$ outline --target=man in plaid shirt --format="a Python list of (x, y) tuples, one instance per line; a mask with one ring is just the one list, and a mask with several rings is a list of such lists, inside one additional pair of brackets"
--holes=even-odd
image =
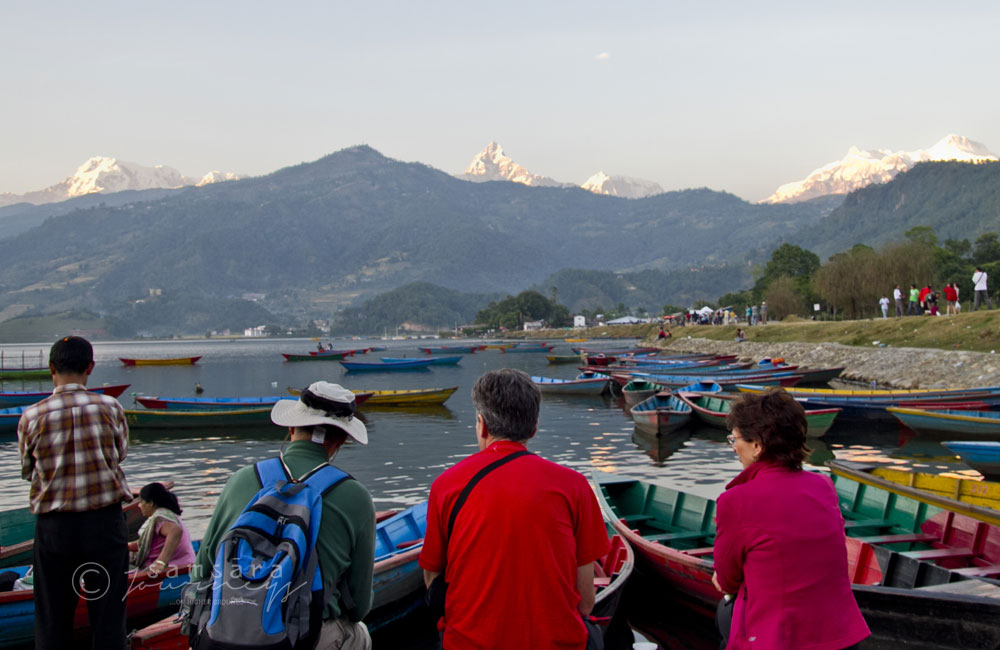
[(30, 481), (29, 501), (31, 512), (37, 515), (34, 550), (35, 646), (40, 650), (70, 648), (74, 611), (80, 596), (87, 600), (93, 648), (122, 649), (126, 648), (126, 575), (128, 568), (127, 530), (120, 503), (132, 499), (120, 464), (127, 454), (128, 431), (122, 407), (115, 398), (90, 392), (84, 386), (94, 366), (92, 345), (81, 337), (66, 337), (51, 347), (49, 364), (55, 388), (51, 396), (24, 410), (18, 426), (18, 440), (23, 479)]

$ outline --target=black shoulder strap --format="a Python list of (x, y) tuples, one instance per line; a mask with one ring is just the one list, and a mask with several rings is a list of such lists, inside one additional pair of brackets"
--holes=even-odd
[(521, 450), (516, 452), (509, 454), (491, 463), (484, 467), (475, 474), (462, 491), (451, 511), (448, 523), (447, 536), (450, 538), (457, 516), (468, 496), (477, 483), (493, 470), (519, 457), (526, 455), (531, 455), (531, 451)]

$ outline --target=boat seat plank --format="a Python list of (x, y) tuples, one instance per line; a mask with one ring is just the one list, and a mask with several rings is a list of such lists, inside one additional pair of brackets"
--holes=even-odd
[(991, 564), (993, 565), (968, 567), (956, 569), (952, 569), (952, 571), (961, 575), (973, 577), (986, 577), (1000, 574), (1000, 564)]
[(654, 519), (652, 515), (637, 514), (635, 515), (627, 515), (621, 519), (630, 524), (634, 523), (638, 523)]
[(938, 541), (939, 537), (935, 535), (923, 533), (910, 533), (906, 534), (894, 534), (871, 536), (861, 537), (855, 538), (859, 541), (877, 545), (881, 544), (902, 543), (918, 543)]
[(978, 554), (970, 548), (953, 549), (955, 548), (941, 548), (937, 549), (933, 549), (903, 552), (900, 554), (913, 559), (922, 560), (933, 560), (949, 558), (958, 558), (973, 557)]
[(684, 549), (680, 551), (687, 555), (695, 557), (701, 557), (711, 555), (714, 553), (714, 547), (701, 547), (703, 548), (689, 549)]
[(611, 582), (612, 578), (610, 577), (598, 577), (594, 579), (594, 584), (596, 588), (603, 588), (609, 586)]
[(676, 541), (680, 540), (695, 539), (699, 539), (712, 536), (715, 533), (702, 531), (696, 531), (692, 532), (668, 533), (643, 536), (646, 540), (658, 542)]
[(845, 520), (845, 529), (862, 528), (888, 528), (894, 526), (896, 523), (885, 519), (858, 519), (854, 520)]

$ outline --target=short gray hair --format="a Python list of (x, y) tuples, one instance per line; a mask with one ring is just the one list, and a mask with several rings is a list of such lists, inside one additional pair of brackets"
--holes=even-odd
[(519, 442), (531, 438), (537, 427), (541, 397), (540, 391), (527, 374), (519, 370), (506, 368), (487, 372), (477, 380), (472, 390), (472, 401), (477, 411), (483, 418), (488, 431), (492, 436)]

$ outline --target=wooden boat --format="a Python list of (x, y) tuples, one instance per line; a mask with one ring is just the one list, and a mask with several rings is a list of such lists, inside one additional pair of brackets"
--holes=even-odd
[(945, 472), (938, 474), (919, 471), (908, 465), (836, 461), (840, 464), (849, 464), (852, 468), (892, 483), (917, 490), (917, 495), (913, 497), (918, 499), (921, 493), (931, 493), (943, 498), (1000, 511), (1000, 482), (985, 480), (981, 473), (972, 469)]
[(932, 410), (899, 406), (892, 406), (885, 409), (906, 427), (918, 433), (947, 434), (957, 434), (963, 437), (983, 437), (993, 439), (1000, 438), (1000, 411), (976, 411), (945, 409), (936, 409)]
[(541, 392), (548, 394), (600, 395), (607, 390), (610, 379), (606, 376), (600, 376), (572, 379), (563, 379), (535, 376), (531, 376), (531, 381), (538, 387)]
[[(32, 392), (28, 391), (10, 391), (6, 392), (0, 392), (0, 408), (10, 408), (18, 406), (27, 406), (38, 402), (50, 396), (53, 392), (49, 391)], [(87, 389), (92, 392), (106, 395), (117, 398), (129, 387), (129, 383), (124, 385), (104, 386), (97, 386)]]
[(27, 367), (25, 368), (0, 368), (0, 380), (19, 380), (42, 379), (48, 379), (51, 375), (51, 370), (47, 367)]
[[(33, 547), (36, 516), (26, 507), (17, 508), (0, 511), (0, 569), (32, 562)], [(137, 533), (138, 529), (144, 519), (138, 507), (138, 489), (132, 490), (133, 500), (122, 507), (131, 539)], [(168, 490), (175, 484), (171, 481), (160, 481)]]
[[(456, 365), (461, 361), (462, 357), (460, 354), (456, 356), (445, 356), (420, 359), (420, 361), (426, 362), (426, 365)], [(405, 358), (381, 357), (380, 360), (385, 363), (395, 363), (409, 361), (413, 359)]]
[(690, 406), (682, 401), (675, 395), (667, 393), (658, 393), (631, 407), (630, 412), (633, 420), (637, 427), (659, 434), (666, 434), (687, 424), (691, 418), (692, 410)]
[(773, 386), (788, 387), (794, 386), (799, 380), (799, 376), (792, 374), (787, 375), (777, 374), (764, 376), (756, 375), (751, 376), (727, 377), (720, 375), (652, 374), (654, 373), (632, 372), (631, 377), (637, 379), (643, 379), (673, 389), (681, 388), (687, 385), (701, 381), (710, 381), (720, 384), (724, 390), (731, 390), (740, 385), (751, 383), (760, 386), (769, 387)]
[(157, 366), (180, 365), (193, 365), (203, 357), (200, 356), (193, 356), (189, 357), (151, 359), (131, 358), (119, 358), (125, 366)]
[[(951, 571), (948, 580), (997, 575), (1000, 532), (994, 527), (837, 476), (834, 477), (848, 536), (858, 540), (847, 542), (854, 593), (875, 636), (908, 647), (997, 647), (993, 645), (979, 645), (981, 639), (962, 642), (967, 622), (982, 619), (979, 609), (962, 613), (956, 603), (982, 602), (987, 599), (968, 601), (964, 595), (901, 589), (903, 581), (917, 575), (940, 569)], [(602, 510), (613, 520), (616, 529), (635, 549), (638, 569), (660, 578), (703, 614), (713, 616), (720, 593), (712, 586), (715, 501), (639, 480), (595, 473), (594, 480)], [(872, 561), (861, 556), (866, 544), (897, 552), (896, 557), (915, 563), (919, 570), (895, 575), (888, 569), (876, 578), (866, 572)], [(944, 634), (930, 638), (932, 645), (920, 644), (926, 632), (905, 615), (910, 612)], [(1000, 618), (985, 622), (985, 627), (1000, 643)], [(940, 611), (954, 612), (955, 620), (937, 620)], [(891, 582), (895, 587), (867, 584), (875, 582)], [(996, 601), (988, 611), (1000, 611), (1000, 602)]]
[(245, 408), (230, 410), (211, 410), (199, 411), (132, 409), (125, 409), (126, 420), (130, 429), (139, 430), (191, 430), (236, 427), (260, 427), (270, 425), (271, 406), (259, 408)]
[(549, 364), (574, 364), (580, 362), (580, 357), (575, 355), (547, 355), (546, 358)]
[[(133, 620), (165, 615), (178, 608), (182, 588), (188, 583), (190, 566), (175, 567), (156, 577), (151, 576), (144, 570), (129, 572), (126, 602), (127, 618)], [(14, 647), (29, 644), (34, 637), (35, 613), (34, 591), (29, 589), (0, 593), (0, 647)], [(73, 623), (73, 630), (82, 634), (89, 628), (89, 621), (86, 601), (81, 597), (77, 602)], [(23, 576), (29, 567), (21, 566), (9, 569)]]
[[(363, 393), (367, 393), (371, 395), (365, 402), (366, 407), (374, 406), (379, 407), (404, 407), (437, 406), (442, 404), (457, 390), (458, 386), (446, 388), (414, 389), (386, 390), (376, 390), (354, 391), (356, 395)], [(300, 389), (288, 388), (289, 393), (296, 396), (300, 394)]]
[(340, 361), (341, 365), (349, 372), (386, 371), (428, 370), (434, 359), (429, 358), (421, 358), (419, 359), (407, 359), (394, 362), (358, 362)]
[(520, 353), (546, 353), (552, 350), (555, 346), (549, 346), (542, 344), (543, 345), (531, 346), (517, 346), (509, 348), (500, 348), (501, 353), (507, 354)]
[(626, 404), (629, 408), (662, 391), (663, 387), (657, 384), (643, 380), (631, 380), (622, 387), (622, 393)]
[(480, 350), (485, 349), (485, 346), (479, 345), (466, 346), (456, 345), (432, 347), (419, 347), (418, 349), (430, 355), (437, 354), (472, 354)]
[[(912, 485), (902, 477), (893, 474), (894, 481), (885, 475), (893, 475), (884, 468), (878, 468), (872, 464), (830, 459), (827, 463), (834, 475), (844, 477), (860, 483), (962, 515), (1000, 527), (1000, 510), (995, 509), (988, 503), (968, 497), (983, 496), (989, 493), (990, 485), (977, 482), (979, 486), (955, 484), (959, 493), (943, 494), (938, 490), (933, 491), (917, 487), (915, 477)], [(992, 484), (994, 488), (992, 502), (1000, 495), (1000, 485)], [(964, 490), (969, 494), (966, 499), (955, 498)], [(935, 482), (927, 480), (920, 480), (922, 486)]]
[(16, 436), (17, 427), (23, 412), (27, 407), (22, 406), (3, 409), (0, 409), (0, 438)]
[(300, 354), (294, 353), (281, 353), (285, 360), (289, 362), (320, 361), (339, 361), (352, 355), (353, 351), (336, 351), (332, 352)]
[[(256, 409), (273, 406), (276, 402), (282, 399), (294, 399), (290, 396), (237, 397), (159, 397), (136, 396), (135, 400), (147, 409), (156, 410), (187, 411), (228, 411), (242, 409)], [(371, 397), (371, 393), (355, 393), (355, 402), (358, 407)]]
[(965, 463), (988, 478), (1000, 481), (1000, 442), (988, 441), (946, 441), (941, 444), (961, 457)]
[(589, 339), (585, 338), (563, 338), (564, 342), (571, 343), (580, 343), (585, 342)]
[[(681, 390), (676, 392), (681, 400), (689, 404), (693, 409), (694, 417), (714, 428), (727, 430), (726, 419), (735, 396), (730, 395), (697, 393)], [(811, 437), (820, 437), (826, 434), (840, 412), (841, 408), (829, 408), (825, 409), (806, 409), (807, 435)]]

